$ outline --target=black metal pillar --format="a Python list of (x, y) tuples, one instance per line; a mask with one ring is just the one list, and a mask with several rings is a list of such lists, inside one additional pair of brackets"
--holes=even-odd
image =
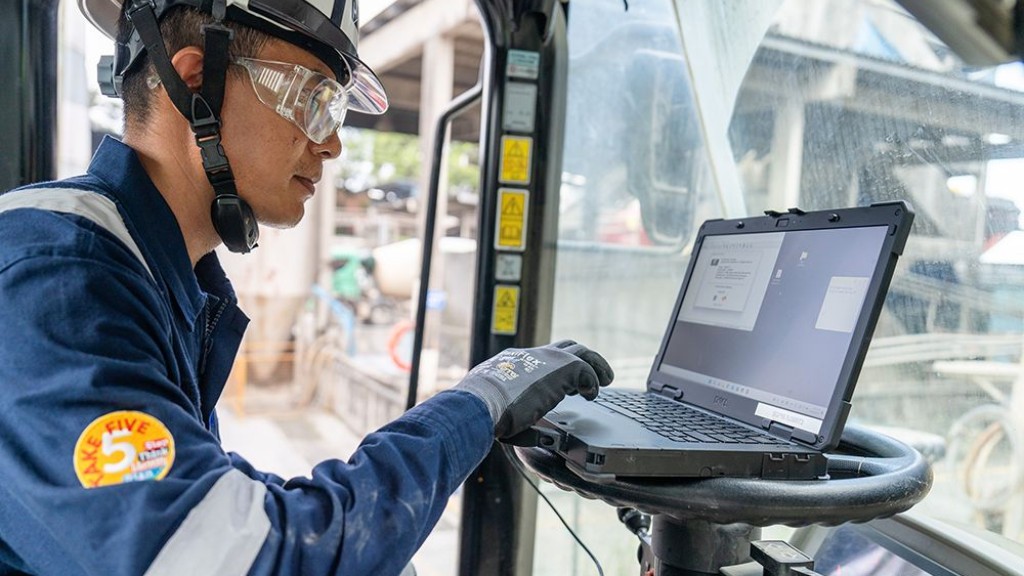
[(0, 91), (0, 167), (0, 192), (14, 187), (55, 177), (55, 164), (57, 100), (57, 14), (58, 0), (6, 0), (0, 3), (0, 56), (0, 78), (15, 79)]
[[(472, 366), (509, 347), (528, 347), (546, 343), (550, 337), (554, 286), (555, 250), (564, 124), (567, 59), (565, 5), (555, 0), (528, 0), (513, 2), (498, 0), (477, 0), (483, 19), (487, 47), (483, 75), (484, 86), (481, 137), (481, 190), (476, 291), (470, 359)], [(521, 576), (532, 571), (533, 521), (536, 501), (501, 450), (496, 447), (466, 482), (463, 498), (459, 570), (461, 576)], [(528, 193), (522, 248), (501, 249), (498, 244), (502, 189)], [(511, 182), (502, 172), (504, 137), (529, 138), (532, 142), (529, 176), (525, 182)], [(520, 90), (530, 85), (537, 90), (533, 127), (510, 126), (505, 105), (509, 85)], [(519, 295), (512, 312), (514, 330), (497, 327), (496, 294), (511, 287)], [(515, 259), (522, 267), (514, 280), (498, 270), (498, 256)], [(526, 58), (526, 68), (536, 66), (535, 74), (517, 75), (508, 66), (511, 51), (514, 58)]]

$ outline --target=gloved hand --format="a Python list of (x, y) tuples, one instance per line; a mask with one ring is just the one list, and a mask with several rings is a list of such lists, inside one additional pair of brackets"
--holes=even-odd
[(508, 349), (475, 367), (455, 388), (470, 392), (484, 401), (495, 423), (495, 436), (500, 439), (507, 438), (526, 430), (557, 405), (565, 396), (578, 393), (590, 401), (597, 397), (599, 387), (608, 385), (614, 378), (613, 371), (605, 359), (596, 352), (569, 340), (564, 340), (549, 345), (526, 349)]

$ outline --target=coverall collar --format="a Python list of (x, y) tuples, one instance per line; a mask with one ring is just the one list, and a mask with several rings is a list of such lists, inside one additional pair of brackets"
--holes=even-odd
[(154, 274), (160, 276), (170, 292), (189, 329), (193, 330), (205, 305), (207, 297), (194, 270), (177, 220), (170, 208), (147, 174), (133, 149), (109, 135), (102, 140), (88, 168), (89, 174), (107, 183), (109, 191), (124, 212), (129, 226), (149, 262)]

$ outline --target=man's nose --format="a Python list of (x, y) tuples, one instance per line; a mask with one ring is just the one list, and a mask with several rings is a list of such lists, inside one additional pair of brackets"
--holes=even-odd
[(342, 144), (338, 132), (335, 132), (320, 145), (310, 139), (311, 148), (314, 153), (326, 159), (333, 159), (340, 156), (342, 149)]

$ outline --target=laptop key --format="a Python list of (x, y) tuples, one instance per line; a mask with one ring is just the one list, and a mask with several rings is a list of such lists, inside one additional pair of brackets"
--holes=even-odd
[(718, 443), (718, 440), (708, 435), (702, 433), (698, 431), (690, 431), (689, 434), (697, 440), (703, 442), (714, 443)]

